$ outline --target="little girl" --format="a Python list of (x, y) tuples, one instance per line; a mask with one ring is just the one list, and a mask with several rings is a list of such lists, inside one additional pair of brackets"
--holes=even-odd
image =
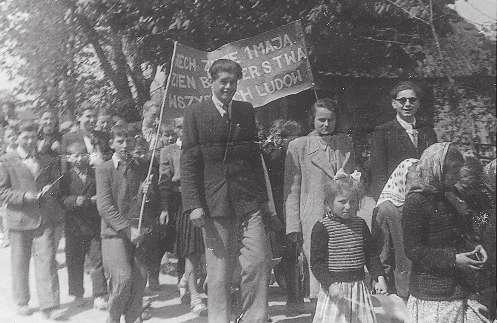
[(374, 288), (377, 293), (386, 294), (387, 288), (383, 271), (379, 258), (377, 248), (373, 245), (371, 233), (364, 220), (356, 216), (360, 196), (359, 181), (354, 180), (351, 176), (346, 175), (325, 185), (325, 205), (326, 215), (314, 225), (311, 237), (311, 269), (321, 286), (313, 322), (326, 322), (345, 323), (358, 322), (363, 323), (376, 322), (375, 316), (369, 292), (363, 281), (365, 276), (364, 267), (365, 264), (375, 282)]

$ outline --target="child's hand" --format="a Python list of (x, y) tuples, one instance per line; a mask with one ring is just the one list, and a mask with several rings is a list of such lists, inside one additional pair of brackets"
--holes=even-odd
[(377, 281), (374, 286), (375, 292), (377, 294), (387, 294), (387, 285), (385, 280), (383, 276), (379, 276)]

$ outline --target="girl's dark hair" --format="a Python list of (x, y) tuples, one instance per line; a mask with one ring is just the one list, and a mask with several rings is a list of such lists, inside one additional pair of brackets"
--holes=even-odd
[(216, 80), (218, 76), (218, 73), (223, 72), (227, 72), (232, 74), (235, 75), (238, 80), (242, 79), (242, 69), (240, 65), (236, 62), (232, 60), (226, 59), (219, 59), (215, 61), (214, 61), (210, 67), (209, 70), (209, 74), (212, 80)]
[(411, 81), (400, 81), (394, 86), (390, 92), (390, 94), (392, 99), (396, 99), (399, 92), (406, 90), (413, 90), (420, 99), (423, 95), (423, 92), (419, 86), (415, 83)]

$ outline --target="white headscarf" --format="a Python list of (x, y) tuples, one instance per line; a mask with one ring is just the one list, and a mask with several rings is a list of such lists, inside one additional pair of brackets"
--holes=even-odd
[(401, 162), (395, 169), (385, 185), (380, 195), (376, 205), (377, 206), (386, 201), (389, 201), (398, 207), (402, 206), (405, 201), (405, 197), (407, 194), (407, 186), (406, 184), (409, 167), (418, 162), (418, 159), (410, 158), (412, 159), (407, 159)]

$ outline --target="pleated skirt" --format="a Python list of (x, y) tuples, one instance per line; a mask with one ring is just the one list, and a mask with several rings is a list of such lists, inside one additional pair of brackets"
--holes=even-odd
[(315, 313), (313, 323), (366, 323), (377, 323), (369, 291), (362, 280), (355, 282), (336, 282), (331, 285), (328, 291), (321, 288), (319, 294)]
[(177, 232), (176, 239), (176, 253), (178, 258), (184, 258), (192, 254), (202, 254), (205, 252), (202, 233), (201, 229), (193, 225), (189, 217), (189, 213), (183, 213), (182, 207), (180, 206), (177, 212), (176, 217), (176, 228)]

